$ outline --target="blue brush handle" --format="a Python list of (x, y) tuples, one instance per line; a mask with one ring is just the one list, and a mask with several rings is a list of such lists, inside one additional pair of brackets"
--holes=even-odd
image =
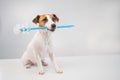
[[(45, 27), (24, 27), (19, 30), (22, 32), (30, 31), (33, 30), (43, 30), (47, 29), (46, 25)], [(70, 28), (75, 26), (73, 25), (65, 25), (61, 26), (57, 26), (57, 28)]]

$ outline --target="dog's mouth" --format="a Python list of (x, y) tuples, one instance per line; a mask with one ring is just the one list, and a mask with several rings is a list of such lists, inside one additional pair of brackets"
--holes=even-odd
[(49, 31), (54, 32), (56, 28), (56, 24), (51, 24), (51, 25), (48, 29)]
[(50, 28), (46, 29), (52, 32), (54, 32), (56, 28), (48, 29)]

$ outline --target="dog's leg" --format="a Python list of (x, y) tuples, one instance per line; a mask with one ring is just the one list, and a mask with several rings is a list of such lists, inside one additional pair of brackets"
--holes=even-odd
[(39, 53), (39, 57), (40, 55), (41, 61), (43, 66), (48, 66), (47, 61), (46, 63), (45, 58), (46, 54), (42, 55), (44, 54), (40, 54), (42, 53), (46, 53), (44, 50), (42, 51), (38, 51)]
[(40, 56), (38, 55), (40, 54), (35, 51), (33, 51), (33, 53), (36, 59), (37, 64), (39, 68), (39, 74), (42, 75), (45, 73), (43, 69), (42, 63), (41, 59), (42, 60)]
[(30, 60), (26, 60), (26, 62), (24, 64), (25, 68), (27, 69), (31, 68), (32, 65), (33, 67), (34, 63)]
[(44, 66), (48, 66), (47, 61), (46, 63), (45, 58), (41, 58), (43, 59), (41, 60), (42, 62), (43, 67)]
[(63, 73), (63, 72), (59, 67), (56, 62), (56, 61), (52, 52), (49, 52), (49, 56), (51, 60), (51, 62), (52, 62), (55, 69), (57, 73)]

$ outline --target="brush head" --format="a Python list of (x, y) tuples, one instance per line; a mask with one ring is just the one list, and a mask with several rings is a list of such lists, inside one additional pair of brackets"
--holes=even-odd
[(21, 29), (20, 25), (16, 25), (13, 29), (13, 32), (16, 34), (20, 34), (21, 33), (20, 29)]
[(13, 32), (16, 34), (22, 34), (26, 33), (30, 31), (29, 28), (28, 26), (27, 28), (28, 24), (20, 24), (22, 25), (17, 24), (13, 29)]

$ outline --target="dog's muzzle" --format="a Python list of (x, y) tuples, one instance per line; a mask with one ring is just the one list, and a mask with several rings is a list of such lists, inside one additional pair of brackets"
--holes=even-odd
[(48, 30), (54, 32), (56, 28), (56, 24), (52, 24), (51, 27), (51, 29), (48, 28)]

